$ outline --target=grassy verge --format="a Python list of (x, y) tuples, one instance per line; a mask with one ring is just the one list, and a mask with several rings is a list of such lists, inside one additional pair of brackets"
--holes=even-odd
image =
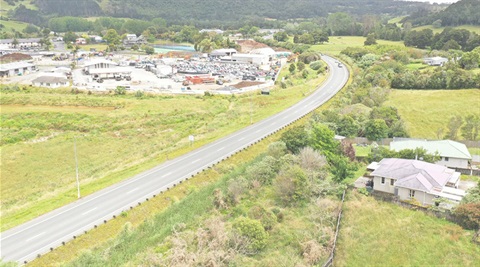
[(444, 135), (448, 131), (447, 126), (449, 121), (452, 116), (459, 115), (463, 117), (470, 114), (475, 114), (480, 116), (480, 109), (478, 109), (478, 99), (480, 99), (480, 90), (476, 89), (468, 89), (466, 90), (392, 90), (388, 100), (386, 101), (385, 105), (390, 105), (396, 107), (401, 117), (405, 121), (409, 135), (418, 138), (439, 139), (438, 132)]
[[(166, 161), (166, 157), (173, 158), (242, 128), (250, 124), (250, 102), (254, 110), (252, 116), (254, 123), (294, 104), (311, 92), (325, 78), (322, 76), (308, 81), (296, 81), (294, 86), (283, 89), (274, 89), (268, 97), (260, 94), (236, 96), (213, 96), (209, 97), (191, 96), (145, 96), (139, 99), (131, 95), (123, 96), (103, 95), (71, 94), (66, 90), (30, 89), (18, 92), (3, 92), (1, 101), (2, 107), (2, 169), (1, 230), (3, 231), (75, 200), (75, 164), (73, 154), (73, 138), (76, 136), (82, 197)], [(196, 135), (195, 145), (191, 147), (187, 139), (190, 134)]]
[(449, 222), (428, 216), (421, 212), (409, 210), (396, 205), (377, 201), (370, 197), (366, 197), (357, 193), (350, 193), (345, 206), (334, 266), (477, 266), (480, 261), (480, 247), (471, 242), (472, 232), (463, 230), (460, 226)]

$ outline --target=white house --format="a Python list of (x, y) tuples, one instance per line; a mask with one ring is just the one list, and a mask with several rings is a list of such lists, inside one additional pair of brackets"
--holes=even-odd
[(416, 160), (390, 158), (386, 158), (379, 162), (375, 169), (371, 174), (373, 177), (373, 190), (392, 194), (399, 197), (400, 200), (409, 200), (414, 199), (423, 205), (430, 205), (434, 204), (434, 199), (442, 197), (459, 203), (465, 194), (464, 190), (456, 189), (460, 179), (460, 173), (446, 167), (434, 164)]
[(436, 57), (424, 58), (424, 63), (429, 65), (432, 66), (443, 66), (448, 60), (447, 58), (439, 57), (438, 56)]
[(7, 49), (16, 48), (20, 49), (37, 48), (41, 46), (40, 41), (42, 40), (39, 38), (19, 38), (21, 39), (17, 39), (17, 44), (13, 44), (15, 43), (14, 39), (0, 39), (0, 49)]
[(61, 87), (65, 87), (69, 86), (69, 82), (67, 78), (63, 77), (53, 76), (41, 76), (31, 81), (34, 86), (46, 87), (55, 88)]
[(437, 164), (452, 168), (461, 168), (465, 169), (469, 167), (469, 162), (472, 158), (467, 148), (464, 144), (457, 142), (449, 140), (429, 141), (425, 140), (405, 139), (395, 140), (389, 144), (391, 150), (399, 151), (405, 149), (411, 149), (422, 148), (426, 150), (428, 154), (433, 154), (438, 153), (441, 158), (436, 164)]
[(217, 34), (223, 34), (224, 32), (223, 30), (217, 29), (203, 29), (198, 32), (200, 33), (205, 33), (203, 32), (209, 33), (213, 32)]

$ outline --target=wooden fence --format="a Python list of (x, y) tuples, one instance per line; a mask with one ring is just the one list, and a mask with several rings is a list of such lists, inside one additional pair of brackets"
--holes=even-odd
[(339, 213), (337, 219), (336, 229), (334, 239), (332, 250), (329, 257), (326, 262), (321, 266), (325, 267), (329, 267), (333, 265), (333, 263), (335, 252), (337, 240), (339, 232), (339, 229), (343, 211), (344, 200), (345, 198), (346, 190), (344, 190), (342, 197), (341, 205)]

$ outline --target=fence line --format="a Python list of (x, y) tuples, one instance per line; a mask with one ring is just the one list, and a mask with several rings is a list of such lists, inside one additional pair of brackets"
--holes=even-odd
[[(355, 137), (353, 138), (345, 138), (345, 141), (356, 144), (366, 144), (370, 145), (375, 141), (371, 141), (364, 137)], [(480, 148), (480, 141), (478, 140), (474, 141), (470, 140), (454, 140), (457, 142), (465, 144), (468, 147)], [(389, 146), (390, 144), (394, 139), (392, 138), (384, 138), (377, 141), (375, 142), (379, 145), (382, 145)], [(395, 138), (395, 140), (402, 140), (402, 138)], [(406, 140), (408, 139), (410, 138), (406, 138)], [(420, 139), (423, 140), (425, 139)]]
[(341, 205), (339, 213), (337, 219), (336, 229), (334, 239), (332, 250), (329, 257), (325, 263), (324, 262), (323, 267), (327, 267), (332, 266), (335, 252), (338, 235), (339, 231), (340, 223), (342, 217), (344, 201), (345, 197), (346, 190), (344, 190), (342, 197)]

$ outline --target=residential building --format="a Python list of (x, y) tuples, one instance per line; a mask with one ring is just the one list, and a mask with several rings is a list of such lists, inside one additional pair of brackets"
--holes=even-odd
[(424, 58), (424, 63), (429, 65), (432, 66), (443, 66), (448, 60), (447, 58), (439, 57), (438, 56), (436, 57)]
[(79, 45), (83, 45), (87, 44), (87, 42), (85, 38), (77, 38), (75, 42), (75, 44)]
[(17, 39), (17, 43), (16, 45), (14, 39), (0, 39), (0, 49), (10, 49), (14, 48), (21, 49), (37, 48), (41, 47), (41, 38), (19, 38), (21, 39)]
[(143, 35), (138, 36), (138, 37), (134, 34), (126, 34), (125, 37), (124, 41), (123, 39), (123, 44), (126, 46), (139, 45), (147, 43), (146, 39), (145, 38)]
[(452, 201), (460, 202), (465, 194), (463, 190), (457, 189), (460, 179), (460, 173), (446, 167), (417, 160), (402, 159), (394, 158), (386, 158), (379, 162), (375, 169), (371, 174), (373, 177), (373, 190), (392, 194), (396, 196), (401, 200), (410, 200), (414, 199), (423, 205), (433, 205), (435, 199), (440, 197), (448, 199)]
[(392, 150), (399, 151), (405, 149), (411, 149), (422, 148), (426, 150), (428, 154), (433, 154), (438, 153), (441, 159), (435, 163), (437, 164), (452, 168), (460, 168), (465, 169), (469, 168), (469, 162), (472, 158), (467, 148), (464, 144), (455, 141), (449, 140), (435, 140), (431, 141), (427, 140), (405, 139), (394, 139), (390, 144), (390, 149)]
[(65, 87), (69, 86), (69, 82), (67, 78), (63, 77), (55, 76), (41, 76), (31, 81), (34, 86), (46, 87), (55, 88), (61, 87)]
[(210, 33), (212, 32), (218, 34), (223, 34), (224, 32), (223, 30), (217, 29), (203, 29), (198, 32), (200, 33), (205, 33), (203, 32)]

